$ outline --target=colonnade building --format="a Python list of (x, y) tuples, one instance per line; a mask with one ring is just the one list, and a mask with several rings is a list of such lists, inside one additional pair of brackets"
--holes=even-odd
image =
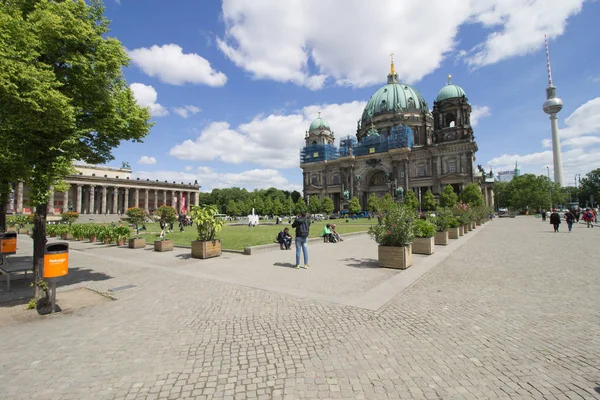
[[(132, 180), (132, 172), (127, 163), (123, 163), (123, 168), (115, 168), (81, 165), (75, 165), (76, 174), (65, 176), (65, 182), (70, 186), (66, 192), (57, 192), (51, 190), (48, 206), (49, 215), (59, 214), (69, 211), (75, 211), (81, 214), (124, 214), (127, 209), (133, 207), (138, 207), (150, 212), (164, 205), (172, 206), (180, 211), (184, 205), (188, 210), (190, 204), (199, 205), (199, 192), (200, 186), (197, 181), (193, 183), (173, 182), (136, 178)], [(29, 214), (35, 211), (30, 204), (28, 187), (22, 182), (17, 183), (9, 201), (7, 212)]]

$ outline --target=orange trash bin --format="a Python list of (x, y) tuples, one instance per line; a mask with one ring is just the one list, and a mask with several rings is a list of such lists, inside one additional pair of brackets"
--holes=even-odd
[(54, 278), (64, 276), (68, 274), (68, 243), (61, 242), (52, 243), (46, 244), (46, 247), (44, 257), (44, 263), (43, 278)]
[(0, 235), (0, 252), (2, 255), (15, 254), (17, 247), (17, 232), (7, 232)]

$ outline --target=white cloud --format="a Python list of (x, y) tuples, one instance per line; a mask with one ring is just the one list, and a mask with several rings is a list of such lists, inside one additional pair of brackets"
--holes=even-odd
[(472, 111), (470, 116), (470, 120), (471, 124), (474, 128), (478, 123), (481, 118), (483, 118), (491, 116), (491, 112), (489, 107), (487, 106), (479, 106), (476, 105), (472, 106)]
[(148, 108), (152, 116), (156, 117), (165, 116), (169, 114), (168, 110), (160, 104), (156, 103), (157, 97), (157, 92), (152, 86), (139, 83), (132, 83), (130, 87), (133, 93), (134, 97), (140, 106)]
[(156, 164), (157, 161), (155, 157), (143, 156), (139, 159), (138, 164), (147, 165), (151, 165)]
[(187, 166), (183, 169), (187, 172), (188, 172), (192, 170), (192, 167), (191, 166)]
[(198, 84), (204, 84), (217, 87), (225, 85), (227, 78), (222, 72), (215, 71), (207, 60), (197, 54), (193, 53), (184, 54), (182, 48), (175, 44), (167, 44), (159, 47), (155, 45), (150, 48), (141, 48), (132, 50), (128, 52), (134, 64), (140, 68), (143, 72), (152, 77), (156, 77), (162, 82), (175, 85), (183, 85), (187, 83)]
[[(189, 139), (171, 148), (170, 155), (180, 159), (202, 161), (218, 159), (224, 162), (236, 164), (244, 162), (250, 162), (276, 169), (297, 167), (299, 163), (299, 150), (304, 146), (304, 135), (310, 124), (317, 116), (317, 111), (321, 109), (323, 118), (327, 120), (336, 137), (354, 135), (356, 131), (356, 124), (350, 116), (355, 116), (358, 120), (366, 103), (355, 101), (351, 103), (308, 106), (292, 114), (286, 115), (258, 115), (251, 121), (233, 128), (227, 122), (221, 121), (212, 123), (202, 130), (195, 140)], [(231, 145), (236, 145), (234, 150)]]
[(297, 184), (290, 183), (287, 178), (281, 175), (279, 171), (272, 169), (255, 169), (244, 171), (240, 173), (224, 173), (218, 172), (209, 167), (201, 166), (194, 171), (184, 172), (171, 171), (135, 172), (132, 177), (143, 179), (157, 179), (160, 181), (166, 180), (170, 182), (174, 181), (179, 182), (190, 183), (196, 180), (202, 186), (201, 191), (206, 192), (216, 188), (241, 187), (251, 190), (256, 189), (265, 189), (271, 187), (283, 190), (295, 190), (302, 191), (302, 186)]
[(542, 140), (542, 147), (545, 148), (552, 148), (552, 140), (548, 138), (546, 138)]
[[(543, 34), (547, 32), (550, 38), (555, 38), (564, 32), (567, 19), (580, 11), (584, 0), (428, 0), (417, 2), (382, 0), (375, 5), (363, 0), (307, 0), (292, 2), (273, 0), (223, 0), (222, 13), (226, 25), (225, 36), (216, 39), (218, 48), (238, 66), (248, 71), (256, 78), (295, 83), (313, 89), (321, 88), (328, 78), (339, 84), (360, 87), (382, 82), (389, 69), (387, 61), (391, 51), (396, 53), (396, 68), (401, 79), (409, 83), (417, 81), (437, 69), (445, 57), (455, 53), (473, 67), (491, 64), (513, 56), (526, 54), (543, 48)], [(473, 48), (461, 49), (457, 39), (458, 29), (469, 24), (483, 25), (490, 33), (485, 40)]]
[(584, 135), (595, 134), (600, 134), (600, 96), (587, 102), (579, 107), (565, 119), (566, 128), (560, 129), (560, 138), (565, 139), (572, 138)]
[(195, 114), (201, 111), (202, 110), (198, 107), (191, 105), (186, 105), (182, 107), (175, 107), (173, 110), (175, 113), (184, 118), (188, 118), (190, 113)]

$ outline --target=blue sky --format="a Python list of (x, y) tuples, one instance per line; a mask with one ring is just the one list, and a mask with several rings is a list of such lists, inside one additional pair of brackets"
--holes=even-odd
[(119, 38), (133, 60), (124, 73), (140, 104), (149, 107), (156, 123), (144, 143), (124, 143), (114, 151), (116, 167), (129, 160), (136, 175), (144, 178), (192, 181), (197, 179), (205, 191), (220, 187), (301, 189), (301, 171), (298, 165), (304, 132), (320, 110), (338, 137), (354, 134), (366, 100), (386, 81), (391, 51), (401, 80), (420, 91), (430, 106), (451, 73), (453, 82), (463, 87), (474, 109), (476, 139), (479, 149), (476, 162), (497, 171), (511, 168), (517, 160), (522, 171), (543, 174), (552, 166), (550, 121), (542, 109), (548, 82), (545, 59), (544, 32), (549, 38), (553, 80), (565, 105), (559, 116), (566, 183), (571, 183), (575, 174), (584, 174), (600, 165), (600, 72), (600, 37), (597, 20), (600, 15), (600, 2), (579, 0), (426, 0), (415, 2), (345, 0), (286, 2), (274, 0), (175, 1), (153, 0), (105, 0), (107, 17), (112, 21), (110, 35)]

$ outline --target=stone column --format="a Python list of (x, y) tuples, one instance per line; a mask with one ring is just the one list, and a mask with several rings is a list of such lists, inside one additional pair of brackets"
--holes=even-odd
[(199, 206), (199, 192), (195, 191), (197, 192), (194, 192), (194, 204), (195, 206)]
[(407, 160), (405, 160), (404, 165), (404, 195), (405, 197), (408, 192), (409, 188), (409, 161)]
[(54, 213), (54, 190), (53, 186), (50, 186), (49, 190), (48, 209), (48, 213), (49, 215), (53, 215)]
[(101, 207), (101, 214), (106, 214), (107, 212), (107, 188), (106, 186), (102, 186), (102, 190)]
[(69, 205), (68, 207), (69, 199), (70, 184), (68, 184), (68, 186), (67, 190), (65, 190), (63, 198), (63, 212), (68, 212), (69, 210)]
[(179, 193), (179, 200), (178, 209), (177, 211), (181, 212), (181, 208), (183, 204), (184, 193), (185, 192), (181, 191)]
[(167, 196), (167, 192), (165, 189), (163, 192), (163, 202), (165, 206), (168, 204)]
[(89, 214), (94, 214), (96, 213), (95, 204), (95, 190), (96, 186), (94, 185), (90, 185), (89, 204)]
[(490, 202), (490, 206), (492, 209), (493, 211), (495, 208), (495, 197), (493, 187), (491, 187), (490, 190), (490, 196), (489, 194)]
[(82, 212), (82, 186), (81, 184), (77, 184), (77, 188), (76, 201), (77, 201), (76, 206), (76, 211), (81, 214)]
[(155, 189), (154, 192), (154, 209), (156, 210), (158, 207), (158, 190)]
[(125, 188), (124, 193), (124, 201), (123, 214), (125, 214), (125, 213), (129, 207), (129, 188)]
[(134, 197), (134, 207), (139, 207), (139, 189), (136, 188), (135, 190)]
[(149, 189), (145, 189), (144, 210), (145, 208), (146, 213), (150, 212), (149, 211)]
[(113, 214), (117, 214), (118, 212), (118, 200), (119, 188), (115, 186), (113, 189), (113, 208), (112, 212)]
[(23, 182), (18, 182), (17, 189), (17, 203), (16, 212), (18, 213), (22, 213), (23, 209), (23, 192), (24, 186)]

